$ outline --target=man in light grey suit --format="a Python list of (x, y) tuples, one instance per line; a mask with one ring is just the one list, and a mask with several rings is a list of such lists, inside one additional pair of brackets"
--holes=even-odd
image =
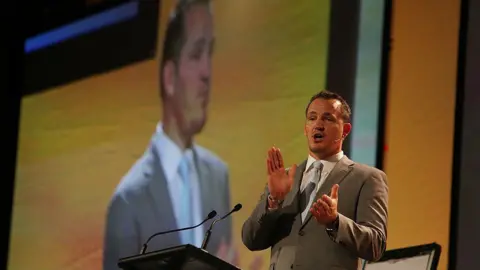
[(242, 240), (246, 247), (253, 251), (271, 248), (271, 256), (270, 269), (346, 269), (353, 270), (358, 268), (360, 258), (370, 261), (379, 260), (386, 249), (388, 206), (388, 188), (386, 175), (378, 169), (354, 162), (342, 153), (342, 142), (351, 130), (350, 118), (351, 112), (348, 104), (340, 95), (327, 91), (322, 91), (311, 98), (306, 110), (306, 122), (304, 132), (308, 141), (309, 157), (298, 166), (294, 165), (288, 170), (284, 168), (283, 159), (280, 150), (275, 147), (269, 150), (267, 160), (268, 184), (251, 216), (245, 222), (242, 229)]
[[(118, 259), (139, 254), (143, 244), (152, 234), (162, 231), (192, 226), (198, 224), (205, 219), (210, 211), (215, 210), (220, 216), (230, 211), (230, 197), (228, 171), (226, 164), (212, 152), (193, 143), (193, 137), (202, 130), (206, 121), (211, 79), (211, 58), (214, 40), (213, 29), (213, 20), (209, 0), (184, 0), (179, 2), (168, 24), (165, 36), (160, 71), (161, 96), (163, 101), (163, 117), (145, 153), (133, 166), (118, 186), (109, 204), (106, 223), (104, 246), (103, 269), (118, 269)], [(200, 247), (209, 223), (195, 229), (158, 236), (149, 242), (147, 252), (189, 243)], [(235, 258), (230, 252), (232, 222), (229, 217), (216, 225), (207, 248), (209, 252), (233, 263)]]

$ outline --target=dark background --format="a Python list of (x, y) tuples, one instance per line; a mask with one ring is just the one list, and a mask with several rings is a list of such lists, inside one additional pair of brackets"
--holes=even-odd
[(450, 269), (480, 269), (479, 252), (478, 248), (480, 241), (480, 180), (478, 172), (480, 161), (478, 157), (480, 150), (480, 78), (479, 74), (480, 68), (480, 24), (480, 0), (463, 0), (462, 5), (462, 16), (459, 49), (457, 93), (457, 101), (455, 121), (454, 159), (452, 181), (452, 196), (450, 246)]

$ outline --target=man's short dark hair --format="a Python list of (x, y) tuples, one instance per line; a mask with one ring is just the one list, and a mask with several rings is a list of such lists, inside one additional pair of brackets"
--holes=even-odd
[(206, 5), (210, 4), (211, 0), (178, 0), (174, 10), (170, 16), (167, 25), (164, 38), (162, 54), (160, 62), (160, 80), (161, 96), (163, 97), (164, 93), (163, 74), (163, 70), (165, 66), (168, 61), (172, 61), (177, 64), (186, 39), (185, 34), (185, 15), (189, 9), (191, 7), (198, 4)]
[(317, 99), (332, 100), (338, 100), (341, 104), (341, 108), (342, 118), (344, 122), (349, 123), (351, 120), (351, 110), (349, 105), (343, 97), (336, 93), (325, 90), (322, 91), (312, 96), (305, 110), (305, 115), (307, 115), (309, 107), (312, 102)]

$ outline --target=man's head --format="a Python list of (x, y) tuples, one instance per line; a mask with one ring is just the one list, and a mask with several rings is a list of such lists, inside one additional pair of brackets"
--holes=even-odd
[(304, 133), (307, 138), (310, 153), (314, 156), (321, 159), (331, 156), (341, 151), (344, 138), (350, 133), (352, 127), (350, 122), (351, 112), (349, 105), (341, 96), (335, 93), (327, 91), (323, 91), (314, 95), (310, 100), (306, 108), (306, 121), (304, 129)]
[(209, 97), (211, 77), (211, 59), (214, 41), (213, 26), (213, 18), (210, 8), (210, 0), (179, 0), (167, 26), (160, 69), (160, 81), (164, 110), (164, 116), (175, 122), (178, 127), (178, 132), (186, 136), (193, 136), (201, 131), (206, 121), (206, 114)]

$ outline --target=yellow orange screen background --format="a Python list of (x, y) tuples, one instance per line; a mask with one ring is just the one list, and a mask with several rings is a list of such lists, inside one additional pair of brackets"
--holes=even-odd
[[(121, 178), (144, 152), (161, 116), (161, 103), (158, 96), (158, 58), (146, 61), (65, 85), (22, 99), (17, 172), (15, 188), (9, 264), (9, 269), (101, 269), (104, 222), (108, 201)], [(305, 141), (302, 133), (304, 108), (311, 95), (325, 86), (329, 13), (329, 1), (301, 1), (293, 6), (289, 0), (273, 1), (244, 0), (240, 1), (214, 1), (215, 31), (217, 42), (213, 62), (213, 80), (211, 100), (206, 128), (195, 140), (218, 155), (229, 164), (232, 205), (239, 202), (245, 207), (234, 216), (234, 239), (240, 252), (240, 268), (247, 268), (254, 258), (260, 254), (264, 261), (262, 269), (267, 266), (269, 252), (253, 254), (241, 245), (240, 232), (242, 223), (251, 212), (265, 183), (265, 158), (267, 148), (274, 144), (283, 150), (287, 163), (298, 162), (305, 158)], [(161, 46), (166, 20), (173, 1), (162, 1), (159, 40)]]

